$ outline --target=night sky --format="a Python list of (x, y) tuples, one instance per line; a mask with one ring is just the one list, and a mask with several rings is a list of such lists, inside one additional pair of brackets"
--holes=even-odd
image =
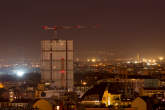
[(73, 39), (74, 41), (75, 52), (79, 51), (79, 52), (91, 49), (99, 50), (104, 49), (109, 49), (121, 53), (125, 55), (134, 55), (137, 53), (144, 55), (154, 56), (155, 55), (165, 55), (165, 44), (164, 46), (165, 38), (165, 0), (1, 0), (0, 5), (0, 57), (13, 59), (16, 58), (26, 57), (39, 58), (40, 54), (40, 40), (49, 39), (51, 35), (51, 33), (46, 32), (41, 29), (41, 25), (92, 25), (99, 24), (99, 27), (96, 29), (88, 28), (90, 29), (76, 30), (68, 30), (60, 31), (59, 35), (61, 39)]

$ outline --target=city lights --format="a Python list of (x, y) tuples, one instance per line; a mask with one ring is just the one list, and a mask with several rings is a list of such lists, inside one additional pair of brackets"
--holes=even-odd
[(56, 109), (59, 110), (60, 110), (60, 106), (56, 106)]
[(87, 62), (90, 62), (90, 59), (87, 59)]
[(20, 70), (16, 72), (16, 74), (18, 77), (22, 77), (25, 73), (26, 72)]
[(156, 60), (154, 59), (151, 61), (154, 63), (156, 63)]
[(93, 62), (96, 62), (96, 59), (94, 58), (90, 60)]
[(151, 58), (150, 60), (149, 58), (148, 62), (152, 62)]
[(83, 82), (81, 83), (85, 86), (87, 83), (88, 82)]
[(97, 62), (101, 60), (100, 59), (92, 58), (89, 59), (88, 57), (87, 62), (91, 62), (95, 63), (97, 60)]
[(137, 61), (133, 62), (136, 64), (139, 62)]
[(158, 64), (164, 60), (164, 57), (152, 57), (150, 58), (142, 58), (138, 60), (140, 61), (135, 60), (137, 59), (132, 59), (131, 61), (129, 60), (125, 63), (129, 64), (132, 63), (136, 64), (140, 63), (144, 63), (149, 66), (152, 65), (160, 65)]
[(142, 62), (143, 60), (143, 62), (147, 62), (147, 59), (143, 58)]
[(162, 57), (157, 58), (161, 61), (165, 59)]
[(23, 2), (23, 0), (14, 0), (9, 2), (1, 0), (1, 34), (0, 75), (0, 110), (76, 110), (165, 110), (165, 48), (164, 44), (165, 38), (164, 28), (165, 10), (165, 0), (153, 0), (147, 1), (133, 0), (129, 1), (125, 0), (100, 0), (74, 1), (70, 0), (67, 4), (66, 1), (57, 2), (56, 0), (46, 1), (28, 0), (28, 2)]

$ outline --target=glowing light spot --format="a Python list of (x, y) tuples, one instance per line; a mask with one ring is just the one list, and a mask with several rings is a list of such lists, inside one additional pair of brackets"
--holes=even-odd
[(164, 58), (163, 57), (159, 57), (159, 59), (161, 62)]
[(136, 64), (139, 62), (137, 61), (133, 62)]
[(94, 58), (90, 61), (95, 62), (96, 62), (96, 59)]
[(25, 74), (24, 73), (23, 71), (17, 71), (16, 75), (17, 73), (17, 76), (21, 77)]
[(62, 73), (62, 74), (66, 72), (63, 70), (61, 70), (60, 73)]
[(132, 62), (128, 61), (126, 62), (129, 64)]

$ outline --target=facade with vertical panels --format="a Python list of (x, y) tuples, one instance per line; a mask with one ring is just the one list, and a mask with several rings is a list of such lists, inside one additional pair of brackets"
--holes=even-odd
[(44, 40), (42, 41), (41, 42), (41, 76), (42, 80), (47, 82), (52, 81), (53, 81), (57, 89), (67, 89), (72, 90), (73, 88), (73, 41), (71, 40)]

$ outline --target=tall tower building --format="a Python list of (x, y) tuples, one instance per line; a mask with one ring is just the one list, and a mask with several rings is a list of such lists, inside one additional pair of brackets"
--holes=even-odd
[(72, 91), (73, 89), (73, 41), (71, 40), (44, 40), (42, 41), (41, 42), (41, 77), (43, 81), (48, 82), (54, 82), (55, 87), (58, 89), (67, 89)]

